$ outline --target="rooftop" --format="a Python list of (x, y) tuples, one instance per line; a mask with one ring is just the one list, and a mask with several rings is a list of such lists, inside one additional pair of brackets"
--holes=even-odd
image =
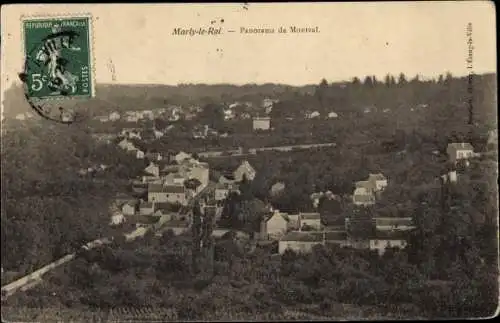
[(469, 143), (449, 143), (448, 146), (448, 148), (458, 149), (463, 150), (461, 149), (474, 150), (473, 146)]
[(377, 173), (375, 174), (369, 174), (369, 181), (372, 180), (380, 181), (384, 180), (388, 180), (387, 179), (382, 173)]
[(375, 217), (374, 220), (377, 225), (398, 225), (411, 226), (413, 225), (413, 221), (411, 217), (403, 217), (405, 218), (399, 217)]
[(342, 240), (346, 240), (347, 239), (347, 235), (346, 231), (342, 230), (338, 230), (340, 231), (326, 231), (324, 232), (325, 236), (325, 240), (328, 241), (334, 240), (335, 241)]
[(311, 242), (322, 242), (323, 240), (323, 233), (321, 232), (311, 232), (291, 231), (279, 240), (282, 241), (290, 241)]
[(320, 215), (321, 214), (317, 212), (303, 213), (302, 212), (298, 215), (303, 219), (310, 220), (319, 220), (321, 219)]
[(403, 231), (378, 231), (378, 230), (371, 236), (371, 240), (406, 240), (408, 237), (408, 233)]

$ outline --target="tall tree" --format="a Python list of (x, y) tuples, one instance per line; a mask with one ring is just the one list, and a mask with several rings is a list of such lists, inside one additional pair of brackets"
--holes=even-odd
[(398, 85), (403, 85), (407, 84), (407, 82), (406, 77), (404, 73), (400, 73), (398, 81)]

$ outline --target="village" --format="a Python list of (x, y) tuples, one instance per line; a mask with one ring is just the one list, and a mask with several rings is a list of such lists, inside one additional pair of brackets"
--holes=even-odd
[[(157, 237), (170, 230), (177, 235), (190, 231), (193, 221), (193, 208), (197, 200), (203, 214), (212, 215), (206, 219), (212, 222), (212, 237), (220, 237), (234, 229), (226, 226), (222, 228), (219, 224), (225, 201), (230, 194), (239, 194), (239, 186), (242, 181), (253, 181), (258, 171), (245, 159), (236, 169), (227, 169), (220, 177), (211, 179), (210, 163), (198, 159), (205, 157), (229, 157), (233, 155), (244, 155), (241, 148), (235, 150), (198, 152), (189, 153), (183, 151), (173, 154), (143, 151), (135, 146), (131, 139), (142, 140), (140, 128), (127, 128), (117, 133), (106, 136), (105, 144), (109, 144), (117, 137), (118, 146), (139, 160), (148, 160), (149, 164), (144, 170), (142, 176), (131, 180), (132, 192), (118, 194), (115, 204), (110, 206), (111, 217), (110, 226), (130, 225), (143, 229), (140, 234), (145, 234), (145, 228), (153, 228)], [(311, 252), (315, 245), (335, 244), (342, 247), (373, 250), (382, 255), (387, 248), (405, 248), (409, 233), (416, 228), (412, 217), (386, 217), (361, 215), (362, 211), (373, 206), (382, 195), (385, 189), (391, 184), (391, 180), (381, 173), (370, 173), (365, 180), (353, 183), (355, 188), (349, 198), (354, 213), (333, 224), (325, 224), (319, 212), (300, 211), (294, 214), (283, 212), (267, 203), (261, 213), (259, 230), (255, 232), (239, 233), (256, 244), (278, 243), (277, 253), (283, 254), (287, 249), (303, 253)], [(457, 164), (468, 164), (470, 159), (479, 157), (471, 143), (448, 143), (446, 152), (450, 165), (449, 170), (437, 179), (444, 185), (453, 185), (458, 179)], [(311, 202), (316, 209), (321, 198), (340, 202), (341, 198), (330, 191), (311, 193)], [(252, 122), (254, 131), (272, 131), (270, 117), (254, 117)], [(276, 182), (271, 189), (270, 194), (281, 193), (286, 190), (284, 183)], [(193, 138), (204, 138), (211, 130), (206, 124), (203, 131), (193, 131)], [(136, 112), (134, 120), (142, 118), (154, 118), (151, 111)], [(277, 100), (265, 99), (262, 104), (268, 114)], [(100, 118), (101, 122), (117, 120), (121, 117), (116, 111), (105, 118)], [(171, 119), (176, 120), (183, 109), (173, 109)], [(488, 141), (491, 146), (495, 145), (496, 133), (492, 132)], [(225, 119), (234, 118), (230, 108), (225, 110)], [(308, 118), (320, 117), (318, 112), (308, 113), (303, 117)], [(293, 147), (271, 147), (276, 150), (290, 151)], [(165, 134), (154, 128), (156, 140)], [(250, 149), (250, 153), (255, 154), (267, 148)], [(326, 118), (334, 118), (339, 116), (333, 112)], [(234, 103), (228, 107), (233, 107), (241, 103)], [(309, 148), (298, 146), (299, 150)], [(358, 231), (358, 227), (368, 229)], [(189, 113), (198, 110), (188, 109)], [(244, 114), (243, 118), (251, 117)]]

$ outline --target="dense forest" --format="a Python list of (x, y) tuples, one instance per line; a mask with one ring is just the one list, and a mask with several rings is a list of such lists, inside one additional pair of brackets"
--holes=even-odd
[[(2, 180), (2, 198), (1, 231), (2, 265), (5, 270), (11, 270), (22, 273), (29, 272), (73, 250), (86, 242), (108, 234), (109, 222), (108, 206), (116, 193), (122, 191), (131, 176), (142, 170), (143, 163), (126, 154), (117, 147), (106, 147), (96, 144), (84, 125), (61, 125), (45, 120), (38, 120), (28, 123), (15, 125), (9, 130), (2, 134), (1, 170)], [(81, 176), (77, 171), (102, 165), (110, 166), (106, 171), (96, 176)]]
[[(236, 167), (245, 158), (258, 170), (255, 180), (241, 186), (242, 196), (226, 201), (225, 214), (229, 219), (239, 218), (233, 225), (252, 230), (260, 219), (258, 210), (269, 201), (285, 212), (313, 210), (310, 193), (329, 190), (341, 197), (341, 205), (330, 205), (324, 199), (319, 207), (325, 222), (341, 219), (352, 212), (348, 199), (355, 181), (366, 179), (367, 173), (382, 172), (389, 180), (389, 186), (370, 212), (387, 216), (412, 216), (417, 226), (406, 250), (388, 252), (381, 258), (369, 252), (318, 246), (311, 255), (299, 255), (289, 252), (281, 257), (271, 256), (272, 250), (258, 249), (253, 253), (246, 253), (243, 242), (225, 238), (215, 244), (213, 275), (201, 277), (189, 271), (191, 235), (174, 237), (168, 232), (160, 239), (149, 237), (129, 245), (119, 244), (90, 253), (63, 268), (44, 285), (8, 301), (21, 304), (42, 305), (55, 300), (48, 293), (56, 292), (58, 301), (67, 306), (109, 307), (114, 306), (167, 306), (175, 308), (179, 319), (230, 319), (236, 317), (253, 317), (261, 313), (274, 313), (266, 319), (286, 319), (290, 309), (302, 307), (334, 317), (340, 303), (374, 307), (381, 316), (393, 313), (408, 317), (486, 317), (495, 311), (498, 299), (497, 198), (497, 154), (486, 147), (489, 130), (496, 129), (496, 75), (483, 75), (470, 78), (457, 78), (447, 75), (431, 81), (389, 76), (382, 82), (373, 77), (331, 84), (324, 80), (310, 91), (300, 91), (290, 88), (273, 94), (279, 101), (271, 112), (274, 131), (266, 133), (252, 133), (249, 121), (222, 122), (220, 113), (202, 113), (196, 121), (180, 121), (174, 133), (146, 147), (163, 152), (199, 148), (244, 146), (257, 147), (281, 144), (336, 141), (337, 147), (285, 152), (267, 152), (245, 157), (209, 159), (213, 178)], [(97, 146), (90, 138), (88, 127), (83, 123), (66, 126), (39, 120), (23, 127), (14, 127), (2, 135), (2, 264), (7, 269), (28, 271), (66, 252), (83, 240), (106, 234), (108, 218), (106, 213), (111, 196), (122, 189), (121, 182), (136, 175), (144, 165), (115, 148)], [(481, 155), (467, 166), (458, 165), (459, 182), (444, 188), (437, 178), (452, 167), (447, 161), (446, 145), (455, 141), (469, 141)], [(230, 128), (231, 136), (196, 142), (190, 135), (191, 127), (197, 123)], [(102, 180), (78, 177), (77, 170), (94, 163), (115, 165)], [(340, 117), (330, 120), (324, 118), (303, 120), (305, 111), (336, 112)], [(202, 96), (213, 94), (209, 101), (244, 100), (245, 93), (222, 99), (222, 90), (210, 92), (208, 86)], [(285, 182), (285, 194), (271, 197), (268, 190), (277, 181)], [(150, 96), (144, 86), (140, 100), (162, 96), (157, 88)], [(212, 111), (221, 110), (221, 104), (211, 102)], [(136, 101), (128, 98), (117, 105)], [(158, 108), (167, 103), (158, 100)]]

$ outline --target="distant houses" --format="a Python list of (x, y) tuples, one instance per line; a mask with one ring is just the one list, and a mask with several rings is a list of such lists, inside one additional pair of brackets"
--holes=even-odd
[(271, 121), (271, 118), (269, 117), (254, 117), (253, 120), (253, 130), (268, 130), (272, 127), (270, 125)]
[(475, 156), (473, 146), (469, 143), (449, 143), (446, 151), (449, 158), (450, 162), (456, 163), (457, 161), (462, 160), (468, 159)]
[(377, 194), (383, 191), (387, 187), (388, 183), (387, 179), (381, 172), (376, 174), (369, 174), (368, 179), (364, 181), (360, 181), (356, 182), (354, 191), (352, 199), (354, 204), (360, 206), (367, 206), (375, 204)]

